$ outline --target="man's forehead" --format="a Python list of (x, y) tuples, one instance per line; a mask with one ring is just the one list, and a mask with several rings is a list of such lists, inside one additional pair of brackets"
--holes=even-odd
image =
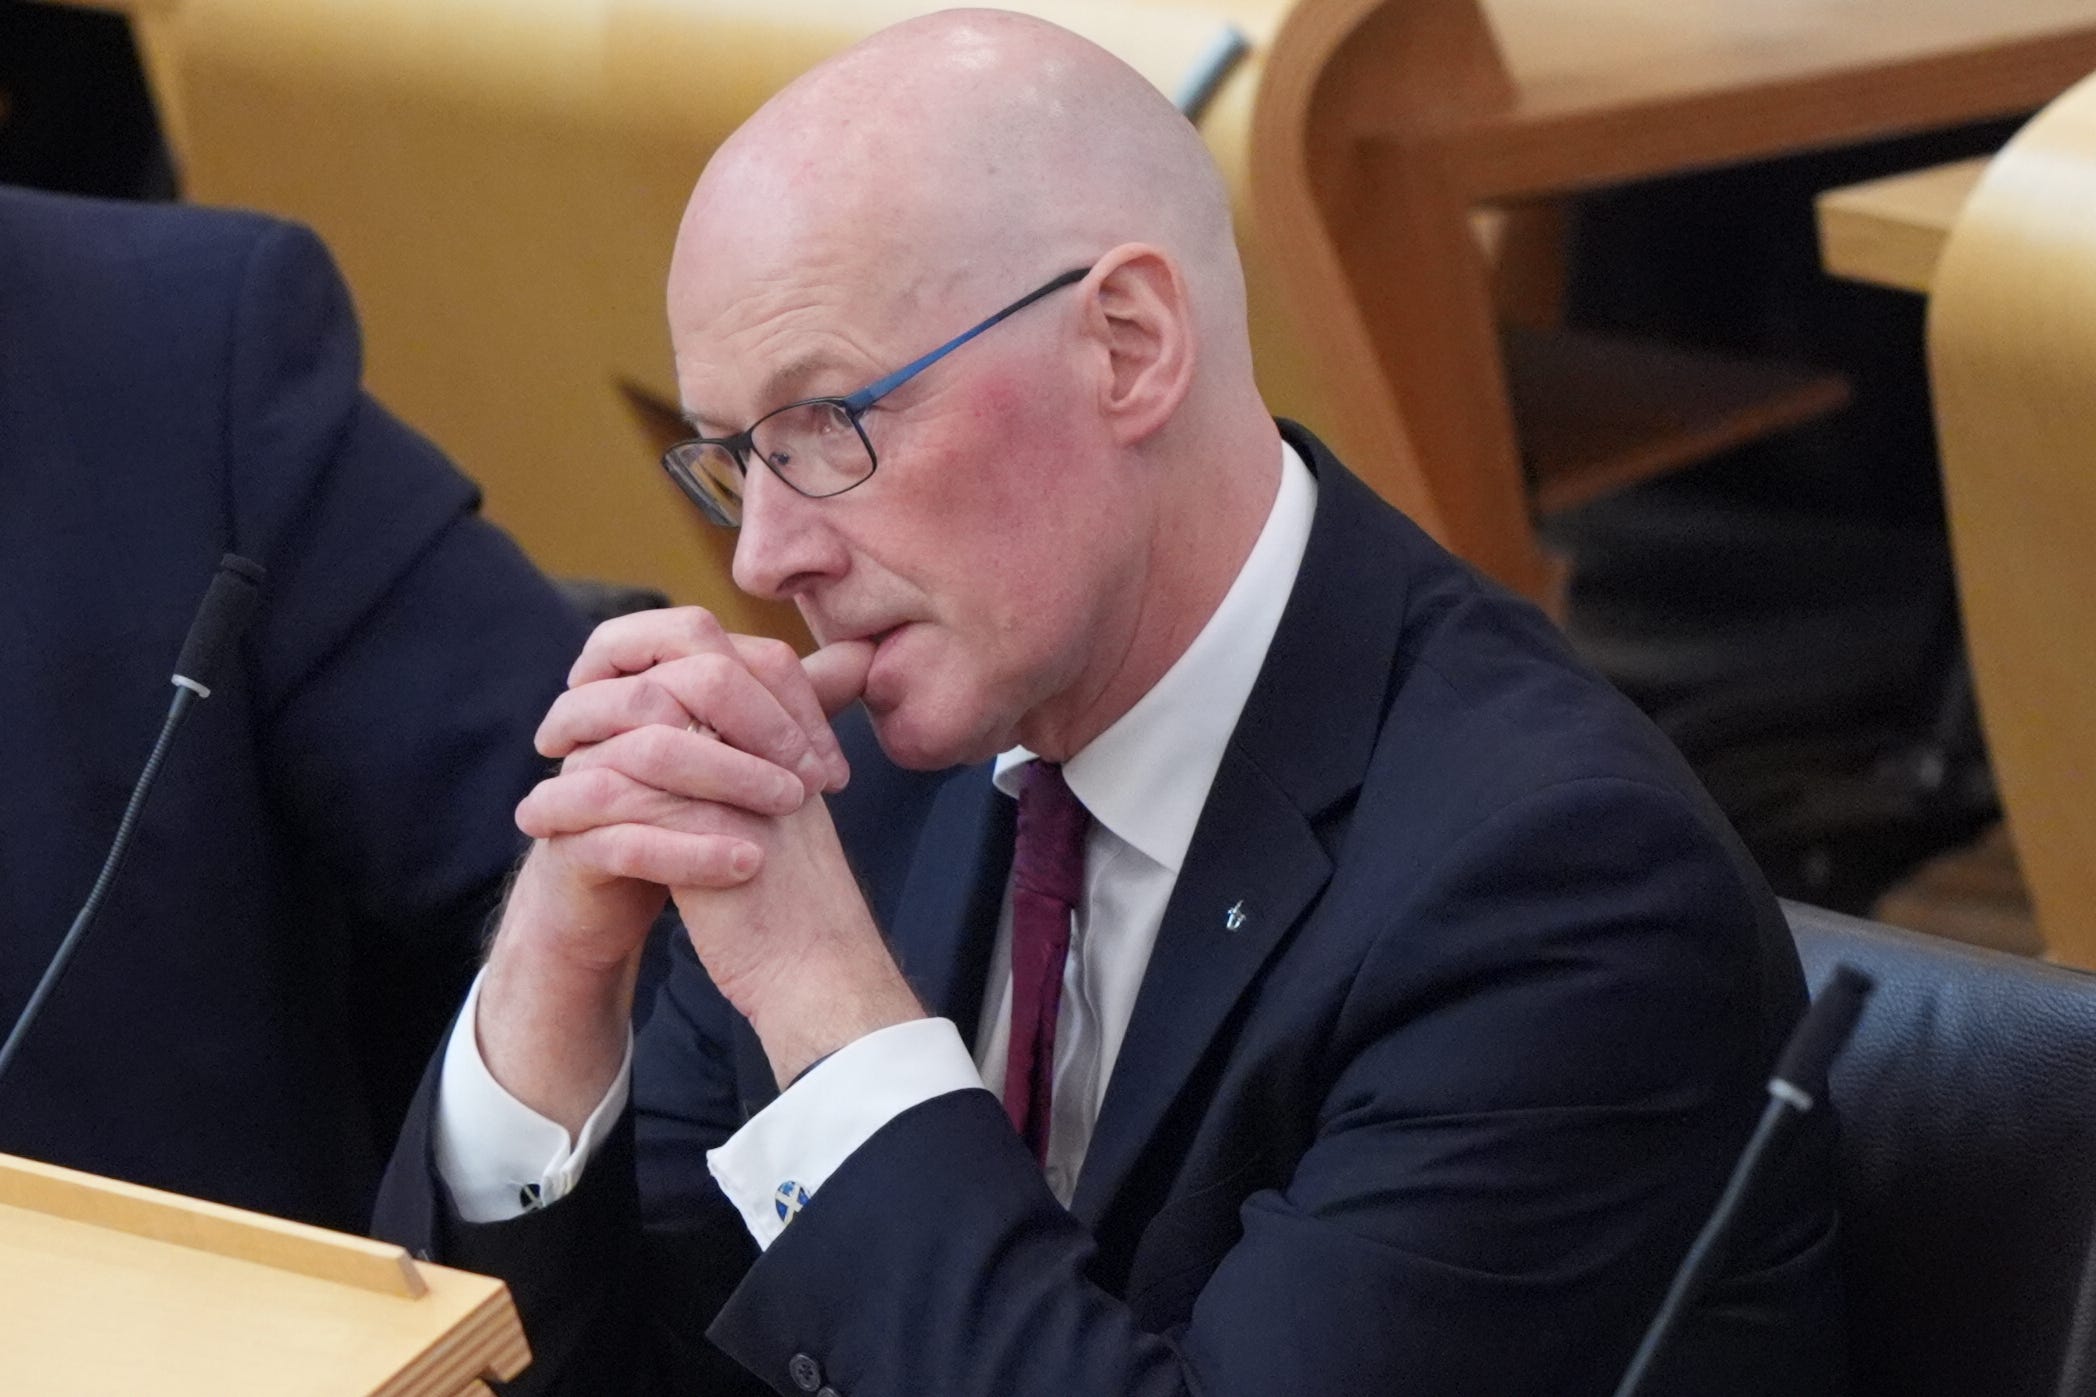
[(875, 275), (835, 275), (844, 269), (830, 268), (832, 274), (798, 280), (782, 275), (719, 287), (715, 295), (672, 300), (672, 338), (687, 415), (709, 436), (713, 427), (740, 431), (754, 416), (800, 398), (850, 393), (915, 354), (918, 297), (899, 294)]
[(724, 374), (686, 373), (680, 357), (680, 387), (685, 396), (684, 417), (703, 436), (726, 436), (747, 427), (755, 417), (787, 403), (812, 396), (838, 396), (862, 385), (842, 382), (851, 370), (836, 354), (819, 352), (801, 353), (773, 367), (749, 366), (755, 373), (744, 373), (753, 386), (730, 384)]

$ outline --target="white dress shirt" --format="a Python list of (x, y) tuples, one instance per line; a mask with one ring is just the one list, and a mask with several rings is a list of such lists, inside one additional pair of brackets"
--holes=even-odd
[[(1254, 548), (1213, 616), (1167, 673), (1125, 714), (1064, 764), (1064, 779), (1090, 815), (1082, 906), (1076, 909), (1055, 1041), (1053, 1106), (1046, 1165), (1047, 1182), (1058, 1200), (1069, 1203), (1174, 885), (1228, 740), (1270, 647), (1307, 544), (1316, 493), (1315, 477), (1284, 442), (1281, 485)], [(761, 1247), (766, 1246), (852, 1152), (903, 1110), (957, 1089), (1002, 1090), (1009, 1040), (1011, 904), (1006, 890), (972, 1056), (951, 1021), (933, 1018), (894, 1026), (855, 1040), (811, 1070), (706, 1157), (709, 1168)], [(622, 1110), (629, 1090), (631, 1057), (577, 1139), (510, 1096), (488, 1073), (474, 1041), (477, 981), (445, 1052), (434, 1145), (438, 1167), (465, 1221), (505, 1220), (565, 1195)], [(1015, 798), (1027, 750), (1000, 754), (993, 777), (999, 789)]]

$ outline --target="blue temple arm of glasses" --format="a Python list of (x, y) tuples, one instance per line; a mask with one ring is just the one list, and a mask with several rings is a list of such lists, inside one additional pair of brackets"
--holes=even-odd
[(947, 342), (841, 400), (848, 410), (854, 413), (861, 412), (930, 366), (1015, 313), (1054, 291), (1083, 279), (1092, 270), (1087, 267), (1067, 271)]

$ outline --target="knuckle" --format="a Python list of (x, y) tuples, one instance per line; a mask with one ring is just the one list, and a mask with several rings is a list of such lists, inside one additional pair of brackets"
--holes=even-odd
[(574, 774), (576, 792), (584, 802), (594, 806), (610, 804), (623, 790), (626, 781), (620, 774), (607, 766), (598, 765), (585, 768)]
[(646, 878), (649, 870), (649, 843), (642, 831), (633, 827), (620, 825), (597, 831), (596, 847), (593, 851), (594, 861), (607, 871), (622, 877)]
[(677, 609), (675, 615), (679, 628), (689, 640), (699, 644), (713, 644), (726, 634), (718, 619), (706, 607), (690, 606)]
[(585, 847), (587, 861), (606, 872), (616, 876), (632, 878), (642, 876), (641, 860), (636, 845), (629, 832), (620, 827), (589, 832)]
[(584, 675), (596, 673), (605, 666), (607, 655), (616, 653), (621, 646), (625, 627), (622, 623), (628, 618), (618, 617), (603, 621), (594, 626), (568, 671), (567, 683), (571, 688), (578, 687)]
[(651, 678), (641, 678), (626, 685), (621, 695), (620, 715), (625, 726), (635, 728), (665, 719), (669, 711), (679, 708), (674, 697), (664, 691), (659, 682)]
[(624, 737), (632, 749), (632, 759), (651, 770), (656, 770), (675, 760), (680, 738), (685, 735), (681, 730), (660, 724), (652, 724), (636, 729)]
[(702, 704), (719, 703), (731, 693), (740, 667), (727, 657), (713, 651), (681, 662), (691, 698)]
[(752, 668), (765, 675), (775, 677), (784, 675), (799, 668), (798, 658), (792, 647), (784, 641), (769, 637), (755, 637), (748, 641), (748, 659)]
[(710, 683), (717, 684), (725, 683), (742, 670), (741, 665), (729, 656), (717, 651), (710, 651), (702, 655), (693, 657), (691, 663), (694, 669)]

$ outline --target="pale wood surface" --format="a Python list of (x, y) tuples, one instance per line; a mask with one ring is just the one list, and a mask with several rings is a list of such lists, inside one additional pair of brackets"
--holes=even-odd
[(1989, 751), (2020, 861), (2050, 955), (2066, 963), (2096, 967), (2096, 269), (2096, 78), (2047, 107), (1994, 158), (1966, 204), (1937, 265), (1930, 297), (1929, 360), (1950, 526), (1966, 633)]
[(2096, 67), (2096, 6), (2085, 0), (1670, 0), (1486, 0), (1486, 14), (1501, 45), (1514, 95), (1507, 109), (1472, 131), (1451, 137), (1471, 188), (1480, 196), (1580, 187), (2032, 110)]
[(1894, 289), (1926, 293), (1949, 231), (1987, 166), (1985, 158), (1950, 163), (1825, 191), (1815, 201), (1822, 265), (1832, 275)]
[(203, 1251), (234, 1256), (340, 1284), (411, 1299), (423, 1294), (423, 1283), (406, 1251), (395, 1245), (354, 1237), (114, 1180), (106, 1180), (36, 1161), (0, 1156), (0, 1203)]
[[(514, 1377), (529, 1359), (516, 1311), (500, 1281), (413, 1262), (415, 1295), (379, 1285), (352, 1259), (330, 1280), (325, 1267), (293, 1254), (296, 1270), (283, 1267), (287, 1228), (311, 1246), (337, 1245), (349, 1257), (368, 1256), (378, 1244), (1, 1156), (8, 1185), (0, 1209), (0, 1390), (50, 1397), (98, 1397), (131, 1391), (165, 1397), (449, 1397), (483, 1376)], [(208, 1216), (202, 1228), (141, 1219), (193, 1209)]]
[(1427, 505), (1426, 523), (1448, 544), (1516, 588), (1538, 596), (1549, 574), (1522, 486), (1523, 444), (1492, 318), (1490, 273), (1466, 227), (1476, 205), (1888, 135), (2037, 107), (2096, 64), (2096, 4), (2022, 0), (1978, 6), (1963, 0), (1782, 0), (1750, 5), (1723, 0), (1487, 0), (1298, 0), (1275, 35), (1257, 96), (1249, 167), (1262, 238), (1292, 251), (1275, 269), (1303, 341), (1319, 343), (1330, 407), (1357, 464), (1390, 499)]

